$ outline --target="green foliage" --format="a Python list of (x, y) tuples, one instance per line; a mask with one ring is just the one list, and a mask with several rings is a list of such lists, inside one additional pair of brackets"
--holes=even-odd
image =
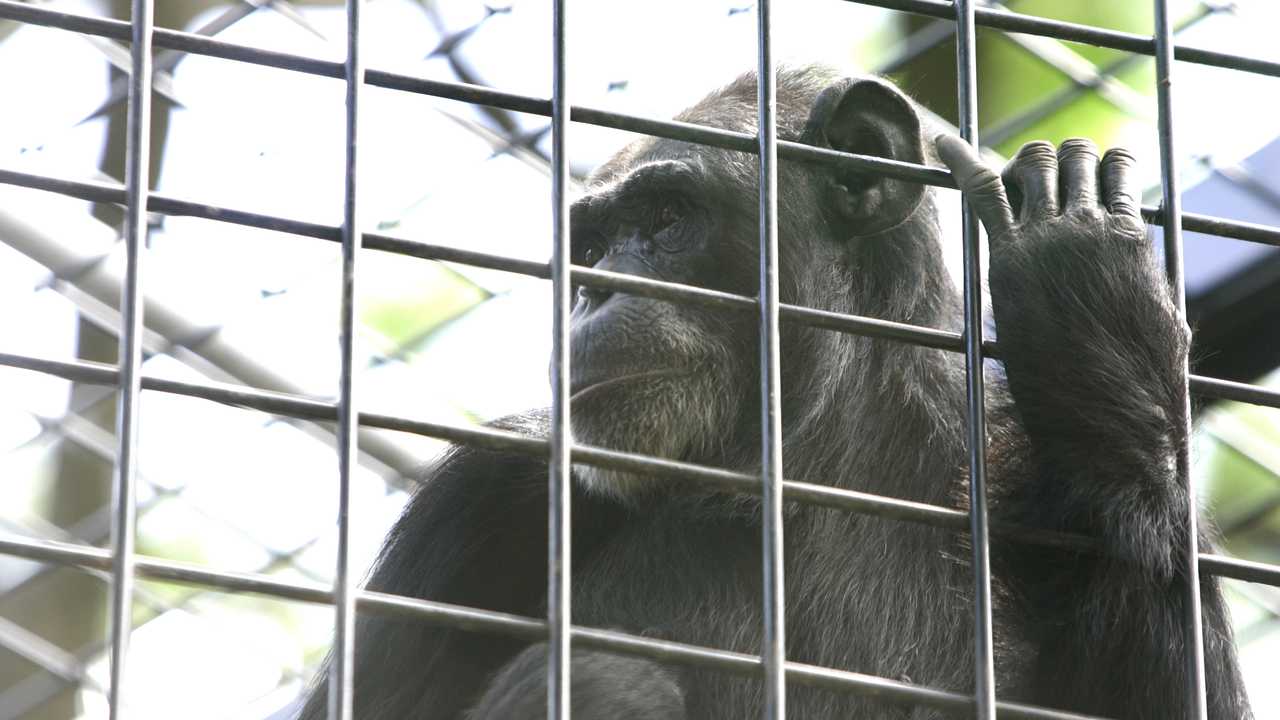
[(368, 279), (360, 286), (361, 320), (367, 328), (375, 331), (385, 342), (379, 351), (390, 354), (417, 343), (437, 329), (464, 314), (489, 298), (490, 293), (442, 263), (424, 262), (405, 262), (397, 257), (381, 253), (367, 253), (361, 275)]

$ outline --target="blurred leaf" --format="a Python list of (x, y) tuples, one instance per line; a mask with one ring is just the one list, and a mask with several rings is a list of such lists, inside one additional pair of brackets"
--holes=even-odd
[[(1015, 4), (1017, 12), (1067, 22), (1094, 26), (1113, 30), (1150, 35), (1154, 27), (1154, 8), (1150, 2), (1061, 2), (1057, 0), (1021, 0)], [(1080, 43), (1068, 43), (1069, 47), (1096, 64), (1106, 64), (1124, 56), (1124, 51), (1098, 47)], [(1194, 2), (1171, 2), (1170, 14), (1175, 19), (1192, 6)]]
[[(1205, 428), (1214, 437), (1211, 448), (1201, 460), (1199, 469), (1207, 480), (1210, 504), (1225, 532), (1224, 543), (1232, 554), (1260, 561), (1280, 561), (1280, 452), (1280, 410), (1229, 402), (1208, 415)], [(1231, 527), (1247, 519), (1242, 527)]]
[(1101, 148), (1113, 145), (1127, 119), (1125, 115), (1095, 93), (1090, 92), (1081, 96), (1061, 111), (1015, 135), (995, 148), (1002, 156), (1011, 157), (1026, 142), (1034, 140), (1046, 140), (1057, 144), (1070, 137), (1087, 137), (1093, 139)]
[(385, 354), (393, 354), (444, 324), (464, 314), (490, 297), (488, 292), (442, 263), (413, 261), (382, 253), (369, 253), (362, 259), (361, 276), (369, 279), (359, 287), (361, 298), (361, 321), (386, 339), (386, 346), (377, 350)]

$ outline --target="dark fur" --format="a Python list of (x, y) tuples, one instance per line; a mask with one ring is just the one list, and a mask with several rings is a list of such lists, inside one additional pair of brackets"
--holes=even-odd
[[(1186, 499), (1173, 458), (1188, 438), (1178, 420), (1179, 368), (1188, 343), (1146, 246), (1104, 243), (1099, 230), (1082, 223), (1078, 239), (994, 256), (990, 283), (1010, 388), (990, 372), (990, 499), (996, 520), (1101, 537), (1109, 553), (1080, 555), (993, 538), (998, 697), (1123, 718), (1184, 718), (1181, 550)], [(786, 515), (787, 658), (967, 693), (973, 688), (972, 581), (965, 537), (931, 527), (791, 504)], [(760, 648), (760, 535), (757, 501), (698, 491), (692, 485), (579, 469), (573, 504), (573, 622), (749, 653)], [(965, 494), (964, 371), (959, 354), (784, 324), (784, 454), (786, 476), (921, 502), (962, 507)], [(588, 293), (575, 312), (574, 361), (587, 368), (659, 363), (660, 353), (677, 357), (682, 374), (574, 400), (574, 431), (580, 440), (749, 471), (758, 463), (758, 367), (754, 317), (643, 300)], [(784, 302), (956, 330), (959, 304), (939, 255), (940, 234), (931, 194), (903, 200), (908, 187), (787, 163), (780, 172), (781, 285)], [(545, 607), (546, 465), (536, 459), (457, 447), (436, 465), (390, 535), (368, 586), (375, 590), (537, 616)], [(609, 267), (751, 295), (756, 294), (756, 160), (751, 156), (646, 138), (601, 168), (574, 224), (576, 237), (611, 237)], [(356, 714), (364, 720), (541, 717), (544, 700), (542, 646), (403, 619), (361, 615), (357, 635)], [(578, 718), (745, 718), (759, 716), (762, 688), (754, 679), (581, 650), (573, 662), (573, 710)], [(639, 165), (672, 158), (695, 162), (704, 172), (696, 239), (675, 237), (680, 253), (627, 248), (628, 209), (609, 193)], [(1249, 718), (1218, 583), (1205, 577), (1203, 591), (1210, 718)], [(821, 143), (838, 138), (809, 119), (816, 98), (839, 79), (826, 70), (808, 68), (779, 74), (779, 137)], [(795, 718), (943, 718), (944, 712), (792, 685), (787, 710)], [(755, 81), (749, 75), (708, 97), (680, 119), (755, 132)], [(851, 218), (869, 208), (880, 216), (903, 206), (906, 222), (861, 238)], [(301, 717), (324, 717), (323, 677)], [(546, 423), (538, 413), (514, 422), (525, 432), (542, 432)], [(903, 122), (917, 146), (933, 134)], [(880, 191), (864, 203), (832, 194)]]

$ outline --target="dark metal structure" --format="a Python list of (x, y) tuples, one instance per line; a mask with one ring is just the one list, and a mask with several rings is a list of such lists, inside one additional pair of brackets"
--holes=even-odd
[[(120, 366), (0, 354), (0, 364), (119, 389), (117, 475), (110, 549), (40, 540), (0, 538), (0, 552), (39, 561), (111, 571), (111, 717), (122, 717), (133, 578), (161, 579), (333, 605), (336, 631), (330, 706), (334, 720), (350, 719), (354, 613), (389, 613), (476, 630), (550, 641), (548, 718), (568, 719), (569, 647), (594, 647), (765, 678), (767, 718), (786, 718), (785, 686), (793, 682), (947, 708), (971, 709), (975, 717), (1070, 718), (1079, 715), (1002, 701), (995, 695), (990, 606), (989, 535), (1016, 536), (1032, 542), (1088, 548), (1088, 539), (989, 524), (986, 518), (983, 359), (999, 355), (997, 345), (983, 340), (978, 221), (966, 208), (963, 221), (965, 333), (954, 333), (779, 303), (777, 281), (776, 171), (778, 159), (834, 165), (945, 187), (955, 186), (944, 170), (777, 141), (769, 0), (758, 1), (759, 129), (758, 136), (571, 106), (566, 95), (566, 0), (554, 0), (553, 95), (548, 99), (364, 68), (360, 60), (360, 1), (348, 0), (348, 56), (343, 64), (243, 46), (200, 35), (151, 27), (152, 0), (133, 0), (132, 23), (65, 13), (10, 0), (0, 0), (0, 17), (132, 43), (127, 170), (125, 185), (72, 181), (0, 169), (0, 181), (126, 207), (127, 276), (123, 291)], [(286, 582), (263, 575), (220, 572), (134, 554), (137, 401), (142, 390), (180, 394), (294, 417), (338, 422), (340, 473), (338, 566), (334, 586)], [(342, 243), (341, 376), (337, 403), (213, 383), (188, 383), (143, 376), (141, 366), (140, 251), (147, 213), (194, 216)], [(360, 425), (417, 433), (454, 442), (550, 456), (548, 617), (531, 618), (356, 589), (349, 562), (349, 493), (357, 430)], [(355, 401), (355, 264), (362, 248), (502, 270), (553, 281), (553, 430), (546, 441), (485, 428), (454, 426), (362, 412)], [(763, 496), (764, 648), (755, 656), (571, 625), (568, 473), (573, 462), (708, 484)], [(572, 283), (759, 314), (761, 335), (762, 469), (758, 476), (571, 443), (568, 431), (568, 318)], [(784, 499), (967, 531), (972, 534), (976, 638), (973, 694), (961, 694), (894, 680), (786, 661), (785, 653), (782, 505)], [(782, 478), (778, 327), (783, 321), (965, 353), (968, 377), (971, 513)], [(200, 54), (345, 80), (347, 92), (345, 208), (341, 227), (262, 215), (149, 192), (147, 152), (153, 45), (173, 51)], [(357, 206), (359, 98), (364, 84), (551, 117), (554, 249), (551, 263), (537, 263), (361, 231)], [(718, 146), (758, 155), (760, 178), (760, 289), (757, 299), (569, 265), (567, 212), (569, 123), (586, 123)], [(1175, 45), (1164, 0), (1155, 0), (1157, 31), (1148, 37), (1022, 15), (961, 0), (860, 0), (875, 5), (954, 21), (961, 135), (978, 145), (974, 26), (1082, 42), (1156, 57), (1163, 188), (1162, 206), (1143, 208), (1148, 221), (1162, 224), (1169, 273), (1184, 312), (1181, 229), (1280, 246), (1280, 228), (1182, 212), (1174, 162), (1171, 102), (1174, 59), (1280, 77), (1280, 63)], [(1189, 578), (1205, 572), (1280, 587), (1280, 567), (1194, 551), (1184, 558)], [(1188, 375), (1187, 422), (1191, 393), (1280, 408), (1280, 391), (1209, 377)], [(1187, 689), (1197, 718), (1205, 717), (1198, 585), (1189, 583)], [(1015, 119), (997, 133), (1008, 137), (1024, 119)], [(948, 36), (930, 31), (935, 44)], [(1194, 528), (1196, 507), (1186, 508)]]

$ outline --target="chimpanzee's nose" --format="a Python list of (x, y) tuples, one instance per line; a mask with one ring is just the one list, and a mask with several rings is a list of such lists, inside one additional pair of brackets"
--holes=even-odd
[[(625, 248), (611, 252), (594, 265), (593, 269), (623, 274), (640, 275), (650, 275), (635, 253)], [(589, 287), (584, 285), (579, 287), (578, 293), (580, 298), (588, 304), (589, 309), (597, 309), (615, 294), (612, 290), (600, 287)]]
[(578, 294), (579, 300), (585, 303), (591, 310), (600, 307), (613, 294), (612, 291), (604, 288), (590, 287), (584, 285), (578, 288)]

